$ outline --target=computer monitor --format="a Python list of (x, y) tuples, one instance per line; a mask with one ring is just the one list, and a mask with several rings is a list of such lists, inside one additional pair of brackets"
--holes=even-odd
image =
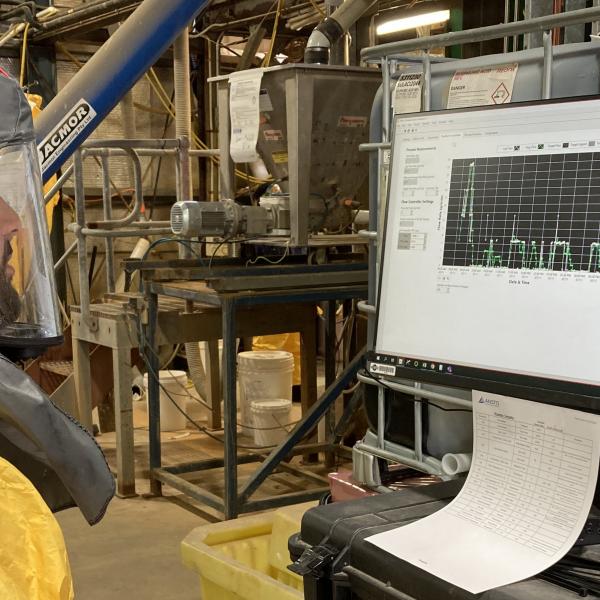
[(600, 99), (593, 97), (395, 116), (374, 351), (368, 355), (368, 371), (375, 377), (404, 378), (501, 393), (598, 412), (600, 408)]

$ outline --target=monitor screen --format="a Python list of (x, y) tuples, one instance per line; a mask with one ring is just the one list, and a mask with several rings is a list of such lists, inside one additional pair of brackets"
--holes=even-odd
[(568, 395), (600, 396), (600, 100), (595, 98), (403, 115), (395, 117), (375, 347), (369, 358), (369, 371), (375, 375), (419, 379), (504, 392), (508, 386), (521, 386), (532, 399), (558, 401)]

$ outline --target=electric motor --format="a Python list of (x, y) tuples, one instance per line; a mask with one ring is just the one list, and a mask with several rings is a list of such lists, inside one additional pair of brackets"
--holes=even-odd
[(182, 201), (174, 204), (171, 210), (171, 228), (174, 234), (185, 237), (222, 236), (227, 233), (227, 217), (224, 203), (213, 202)]
[(265, 235), (271, 232), (273, 219), (269, 212), (262, 207), (254, 206), (241, 206), (230, 200), (216, 202), (183, 201), (175, 203), (171, 210), (171, 228), (174, 234), (185, 237), (205, 237), (209, 236), (222, 237), (230, 235)]

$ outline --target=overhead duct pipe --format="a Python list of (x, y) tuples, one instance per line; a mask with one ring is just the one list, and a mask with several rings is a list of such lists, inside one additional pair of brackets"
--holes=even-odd
[(341, 39), (351, 26), (355, 23), (375, 4), (377, 0), (346, 0), (341, 6), (328, 17), (323, 20), (313, 31), (308, 41), (304, 56), (304, 62), (310, 64), (329, 64), (331, 49), (337, 41)]
[(145, 0), (51, 102), (35, 122), (36, 137), (44, 182), (52, 176), (94, 130), (148, 69), (156, 62), (205, 5), (207, 0)]

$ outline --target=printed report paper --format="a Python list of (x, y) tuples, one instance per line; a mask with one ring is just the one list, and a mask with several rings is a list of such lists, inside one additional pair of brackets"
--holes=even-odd
[(499, 395), (473, 391), (473, 412), (474, 442), (472, 467), (460, 493), (450, 504), (433, 515), (411, 524), (367, 538), (369, 542), (410, 563), (472, 593), (479, 593), (531, 577), (554, 564), (569, 551), (581, 532), (592, 504), (598, 473), (600, 434), (600, 416)]
[(251, 69), (233, 73), (229, 76), (230, 88), (230, 111), (231, 129), (230, 154), (233, 161), (237, 163), (252, 162), (259, 159), (259, 155), (256, 149), (258, 139), (260, 122), (260, 88), (264, 69)]

